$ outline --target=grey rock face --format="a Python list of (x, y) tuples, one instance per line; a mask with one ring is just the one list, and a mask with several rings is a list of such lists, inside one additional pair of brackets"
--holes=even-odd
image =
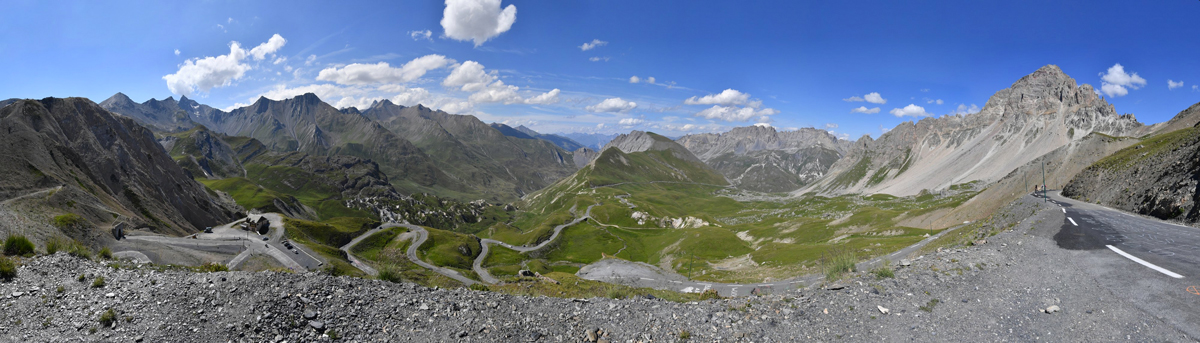
[(691, 162), (703, 163), (689, 149), (661, 135), (636, 130), (626, 134), (620, 135), (608, 142), (600, 151), (602, 152), (609, 148), (615, 148), (626, 154), (647, 151), (671, 151), (678, 158)]
[(704, 133), (681, 137), (677, 141), (710, 166), (723, 174), (732, 184), (744, 189), (765, 192), (786, 192), (798, 189), (824, 176), (829, 167), (839, 159), (852, 146), (852, 142), (838, 139), (827, 131), (810, 128), (779, 132), (772, 127), (749, 126), (736, 128), (723, 134)]

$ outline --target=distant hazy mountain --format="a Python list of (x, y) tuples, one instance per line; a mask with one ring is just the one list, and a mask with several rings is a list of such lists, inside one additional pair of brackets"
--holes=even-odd
[[(195, 125), (188, 113), (171, 97), (160, 101), (152, 98), (143, 103), (136, 103), (122, 93), (117, 93), (108, 99), (100, 103), (100, 106), (114, 113), (129, 117), (157, 131), (180, 131), (189, 129)], [(184, 96), (183, 101), (191, 101)]]
[(681, 137), (677, 141), (710, 166), (723, 174), (734, 185), (744, 189), (765, 192), (789, 192), (800, 188), (824, 176), (829, 167), (844, 155), (852, 145), (850, 141), (839, 140), (827, 131), (809, 128), (792, 131), (777, 132), (773, 127), (750, 126), (735, 128), (728, 132), (719, 134), (710, 133), (696, 134)]
[(884, 193), (901, 196), (916, 194), (923, 189), (942, 189), (951, 185), (980, 180), (990, 183), (998, 180), (1017, 168), (1039, 157), (1095, 132), (1113, 136), (1137, 136), (1150, 130), (1130, 115), (1120, 115), (1088, 85), (1079, 85), (1056, 66), (1048, 65), (1020, 79), (1010, 87), (994, 94), (979, 113), (923, 119), (916, 123), (904, 122), (875, 140), (865, 137), (856, 142), (847, 155), (832, 166), (827, 177), (799, 192), (815, 191), (833, 193), (857, 192)]
[(515, 128), (515, 130), (519, 131), (531, 137), (546, 140), (551, 142), (563, 149), (567, 151), (574, 151), (585, 147), (585, 146), (567, 137), (554, 134), (543, 134), (535, 131), (522, 125)]
[(546, 140), (513, 136), (522, 133), (511, 129), (508, 134), (469, 115), (456, 115), (430, 109), (420, 105), (411, 107), (399, 106), (385, 100), (377, 103), (363, 112), (363, 116), (377, 121), (392, 132), (410, 141), (428, 154), (440, 169), (468, 188), (460, 193), (450, 195), (460, 199), (482, 198), (494, 201), (509, 201), (542, 188), (574, 172), (577, 168), (570, 153)]
[[(7, 176), (0, 178), (0, 198), (12, 199), (43, 190), (55, 190), (30, 199), (34, 203), (42, 202), (51, 209), (48, 214), (75, 213), (87, 220), (83, 227), (103, 227), (119, 220), (162, 233), (181, 234), (194, 232), (203, 227), (228, 222), (240, 209), (224, 205), (181, 169), (159, 145), (150, 131), (133, 120), (115, 115), (89, 100), (81, 98), (48, 98), (37, 101), (18, 100), (0, 110), (0, 129), (7, 133), (0, 136), (0, 146), (11, 147), (0, 152), (0, 172)], [(73, 237), (92, 241), (98, 232), (64, 232)], [(47, 217), (41, 223), (51, 222)]]
[(565, 137), (594, 150), (598, 151), (611, 140), (619, 134), (598, 134), (576, 133), (560, 133), (556, 135)]

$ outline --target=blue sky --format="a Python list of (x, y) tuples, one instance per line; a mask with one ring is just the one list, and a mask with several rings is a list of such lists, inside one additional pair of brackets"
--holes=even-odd
[(982, 108), (990, 95), (1045, 64), (1056, 64), (1081, 84), (1109, 85), (1105, 97), (1121, 113), (1133, 113), (1144, 123), (1163, 122), (1200, 99), (1200, 28), (1195, 23), (1200, 1), (941, 2), (831, 1), (586, 1), (456, 0), (438, 1), (321, 2), (309, 1), (82, 2), (9, 1), (0, 18), (1, 98), (87, 97), (99, 102), (120, 91), (137, 101), (183, 95), (221, 109), (251, 103), (260, 96), (279, 99), (311, 91), (335, 106), (365, 106), (378, 98), (475, 115), (484, 121), (526, 125), (543, 132), (624, 132), (638, 128), (672, 135), (717, 131), (764, 122), (779, 128), (822, 127), (853, 140), (866, 133), (876, 137), (900, 122)]

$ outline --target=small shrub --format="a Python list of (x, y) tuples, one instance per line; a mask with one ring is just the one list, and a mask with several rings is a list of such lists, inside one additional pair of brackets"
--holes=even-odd
[(336, 340), (340, 338), (336, 330), (332, 329), (330, 329), (326, 331), (326, 335), (332, 340)]
[(393, 265), (389, 264), (381, 267), (378, 272), (377, 279), (396, 283), (401, 281), (401, 272)]
[(11, 235), (4, 241), (4, 255), (11, 256), (32, 256), (34, 253), (34, 244), (22, 235)]
[(108, 247), (103, 247), (98, 253), (98, 255), (102, 258), (107, 260), (111, 260), (113, 257), (111, 249)]
[(98, 320), (102, 327), (111, 327), (115, 323), (117, 319), (117, 315), (113, 309), (109, 308), (108, 310), (101, 314)]
[(65, 250), (70, 244), (70, 239), (62, 236), (53, 236), (45, 242), (45, 250), (48, 255), (52, 255), (61, 250)]
[(73, 213), (63, 214), (64, 215), (55, 216), (53, 219), (53, 224), (57, 227), (64, 228), (75, 227), (83, 224), (83, 220), (80, 216)]
[(718, 292), (714, 289), (710, 289), (702, 292), (700, 296), (700, 300), (720, 299), (721, 297)]
[(630, 292), (626, 289), (622, 287), (610, 287), (607, 291), (606, 297), (614, 299), (624, 299), (630, 297)]
[(894, 278), (894, 271), (889, 267), (885, 266), (881, 266), (881, 267), (874, 269), (872, 272), (876, 277), (881, 279), (886, 278)]
[(206, 273), (228, 271), (228, 267), (224, 264), (213, 262), (209, 262), (199, 266), (195, 268), (196, 271), (201, 272), (208, 272)]
[(682, 330), (679, 334), (679, 338), (683, 340), (687, 340), (690, 339), (691, 335), (689, 331), (687, 330)]
[(93, 281), (92, 286), (94, 288), (101, 288), (105, 286), (105, 280), (103, 276), (97, 276), (95, 280)]
[(479, 291), (488, 291), (490, 290), (488, 286), (481, 283), (477, 283), (469, 286), (469, 289)]
[(822, 268), (824, 271), (826, 281), (832, 281), (840, 279), (846, 273), (853, 272), (857, 262), (857, 258), (853, 251), (845, 248), (833, 248), (825, 253), (821, 261)]
[(17, 267), (15, 263), (9, 258), (0, 256), (0, 278), (6, 282), (11, 281), (16, 278), (17, 274)]
[(79, 276), (78, 274), (77, 281), (80, 282), (84, 282), (86, 279), (86, 275), (84, 274), (80, 274)]
[(65, 287), (61, 285), (56, 288), (56, 293), (64, 293), (65, 291)]
[(71, 255), (81, 258), (87, 259), (91, 259), (92, 255), (90, 249), (76, 241), (72, 241), (70, 245), (67, 249), (67, 252)]

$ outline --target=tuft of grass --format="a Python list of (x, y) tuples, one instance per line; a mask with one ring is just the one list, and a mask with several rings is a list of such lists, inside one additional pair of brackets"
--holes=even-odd
[(332, 340), (338, 340), (340, 337), (337, 331), (333, 329), (330, 329), (326, 331), (326, 335)]
[(65, 291), (65, 287), (61, 285), (56, 288), (56, 293), (64, 293)]
[(886, 266), (881, 266), (881, 267), (874, 269), (872, 272), (876, 277), (881, 279), (886, 278), (894, 278), (894, 271), (890, 267)]
[(102, 327), (110, 327), (116, 322), (117, 318), (115, 311), (111, 307), (101, 314), (98, 320)]
[(491, 289), (486, 285), (481, 283), (477, 283), (469, 286), (469, 289), (479, 291), (488, 291)]
[(15, 263), (9, 258), (0, 256), (0, 279), (4, 280), (5, 282), (9, 282), (16, 278), (17, 274), (17, 267)]
[(52, 255), (61, 250), (65, 249), (70, 245), (71, 241), (70, 239), (65, 237), (56, 235), (48, 239), (45, 243), (45, 250), (48, 255)]
[(5, 240), (3, 250), (5, 256), (32, 256), (34, 253), (34, 244), (29, 239), (22, 235), (9, 235)]
[(92, 286), (94, 288), (101, 288), (105, 286), (105, 280), (103, 276), (97, 276), (95, 280), (93, 281)]
[(691, 337), (691, 333), (687, 330), (683, 330), (679, 332), (679, 338), (682, 340), (689, 340)]
[(67, 248), (68, 253), (74, 256), (86, 259), (91, 259), (92, 257), (90, 249), (80, 243), (73, 241)]
[(111, 260), (113, 257), (111, 249), (108, 247), (104, 247), (98, 252), (98, 256), (102, 258), (107, 260)]
[(84, 274), (79, 274), (76, 279), (77, 279), (78, 282), (84, 282), (86, 279), (86, 275)]
[(939, 299), (931, 299), (926, 305), (920, 306), (919, 307), (920, 310), (927, 312), (932, 312), (935, 306), (939, 303)]
[(77, 227), (83, 224), (84, 220), (79, 215), (72, 213), (68, 213), (61, 215), (55, 216), (53, 219), (53, 225), (60, 228), (68, 228)]
[(195, 271), (200, 272), (204, 272), (208, 273), (215, 272), (220, 272), (229, 271), (228, 267), (224, 264), (215, 262), (208, 262), (194, 268)]
[(845, 248), (832, 248), (826, 252), (820, 263), (824, 272), (826, 281), (832, 281), (840, 279), (845, 273), (853, 272), (858, 259), (853, 250)]
[(700, 300), (720, 299), (721, 297), (718, 292), (714, 289), (709, 289), (700, 294)]
[(377, 279), (390, 282), (397, 283), (402, 280), (401, 271), (393, 264), (386, 264), (388, 265), (381, 266), (378, 271)]

